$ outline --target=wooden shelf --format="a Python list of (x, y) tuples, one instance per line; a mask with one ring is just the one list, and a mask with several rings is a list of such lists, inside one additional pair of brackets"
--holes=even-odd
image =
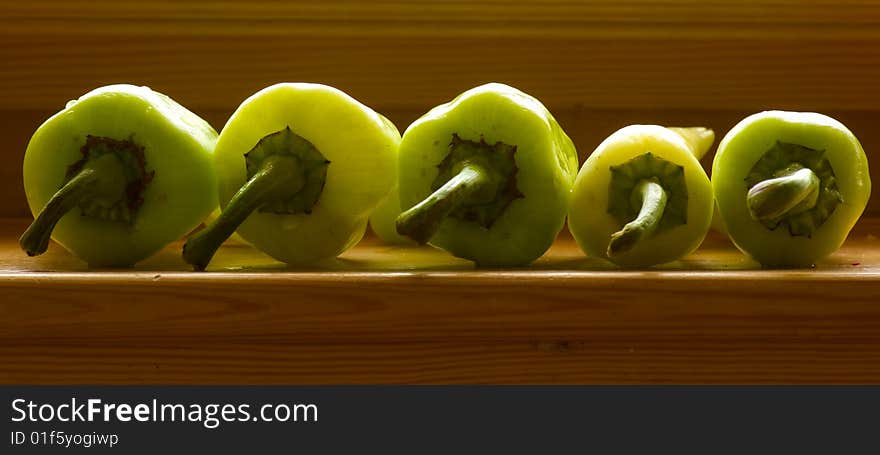
[(839, 252), (808, 270), (763, 270), (714, 234), (694, 256), (656, 269), (622, 272), (599, 260), (585, 258), (570, 238), (561, 237), (543, 259), (525, 269), (478, 270), (433, 248), (388, 248), (370, 237), (339, 258), (307, 270), (291, 270), (244, 245), (222, 247), (208, 273), (192, 273), (180, 259), (178, 243), (129, 270), (90, 270), (55, 244), (46, 255), (29, 259), (19, 250), (16, 239), (26, 220), (0, 220), (0, 383), (675, 383), (861, 383), (880, 380), (880, 219), (863, 219)]
[(307, 270), (291, 270), (245, 246), (222, 247), (209, 273), (192, 273), (180, 259), (177, 243), (131, 270), (92, 271), (54, 244), (45, 256), (27, 259), (15, 242), (29, 214), (22, 188), (22, 156), (37, 125), (68, 101), (99, 85), (124, 82), (148, 85), (175, 98), (220, 129), (238, 104), (260, 88), (281, 81), (314, 81), (336, 86), (391, 118), (401, 130), (428, 109), (475, 85), (491, 81), (509, 83), (543, 100), (575, 142), (582, 162), (607, 135), (627, 124), (701, 125), (714, 128), (718, 139), (747, 114), (766, 109), (817, 110), (841, 120), (856, 133), (874, 165), (872, 179), (879, 182), (880, 107), (880, 3), (823, 0), (669, 1), (440, 2), (358, 1), (154, 2), (48, 0), (0, 4), (0, 132), (6, 140), (0, 160), (0, 383), (214, 384), (371, 383), (880, 383), (880, 197), (875, 193), (863, 219), (841, 251), (809, 270), (761, 270), (720, 237), (711, 237), (699, 252), (682, 261), (651, 270), (622, 271), (584, 255), (565, 236), (531, 268), (511, 270), (474, 270), (470, 264), (429, 248), (389, 248), (368, 239), (338, 259)]

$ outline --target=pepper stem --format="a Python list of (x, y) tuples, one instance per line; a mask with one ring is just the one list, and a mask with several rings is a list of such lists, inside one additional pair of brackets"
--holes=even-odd
[(258, 170), (238, 191), (218, 217), (208, 226), (188, 239), (183, 248), (182, 256), (185, 261), (193, 266), (195, 270), (204, 270), (220, 246), (239, 226), (253, 212), (273, 200), (287, 198), (295, 194), (305, 185), (305, 179), (299, 158), (288, 155), (274, 155), (266, 158)]
[(19, 239), (20, 246), (30, 256), (40, 255), (47, 250), (52, 233), (56, 225), (64, 215), (78, 206), (86, 199), (98, 198), (113, 202), (120, 200), (126, 193), (126, 182), (123, 165), (115, 155), (109, 153), (84, 164), (81, 170), (69, 180), (56, 192)]
[(774, 220), (811, 209), (815, 206), (818, 199), (820, 183), (819, 179), (813, 170), (795, 165), (783, 171), (783, 175), (762, 181), (752, 187), (747, 194), (747, 205), (752, 218), (759, 221), (765, 221)]
[(661, 185), (652, 179), (643, 179), (635, 187), (633, 191), (633, 202), (642, 206), (636, 219), (626, 224), (620, 231), (612, 234), (606, 253), (610, 257), (618, 256), (632, 249), (639, 241), (650, 236), (657, 228), (663, 216), (667, 200), (667, 194)]
[(464, 164), (459, 172), (424, 200), (415, 206), (399, 215), (396, 220), (396, 228), (398, 233), (414, 240), (420, 244), (425, 244), (436, 233), (444, 219), (474, 196), (489, 189), (496, 183), (487, 169), (481, 165), (469, 160)]

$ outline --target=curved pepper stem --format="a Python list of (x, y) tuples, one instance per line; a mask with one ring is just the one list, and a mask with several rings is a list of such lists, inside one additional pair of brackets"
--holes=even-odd
[(432, 194), (420, 203), (399, 215), (396, 221), (396, 229), (399, 234), (410, 238), (421, 244), (427, 243), (436, 233), (444, 219), (473, 196), (485, 191), (496, 183), (486, 168), (474, 162), (467, 162), (460, 171)]
[(789, 215), (796, 214), (814, 208), (818, 199), (820, 182), (818, 177), (811, 169), (794, 166), (784, 172), (782, 176), (762, 181), (752, 187), (747, 194), (747, 205), (752, 218), (759, 221), (766, 221), (779, 219)]
[(121, 199), (126, 193), (126, 182), (123, 165), (114, 154), (107, 154), (86, 163), (81, 170), (58, 190), (19, 239), (20, 246), (30, 256), (40, 255), (46, 251), (53, 231), (55, 227), (62, 217), (88, 199), (105, 199), (109, 201), (115, 201)]
[(667, 200), (667, 194), (660, 184), (653, 180), (644, 179), (640, 181), (633, 190), (633, 196), (641, 206), (639, 213), (635, 219), (627, 224), (619, 231), (612, 235), (606, 253), (610, 257), (617, 256), (631, 250), (641, 240), (648, 237), (655, 232), (663, 216)]
[(265, 159), (259, 169), (238, 191), (229, 202), (218, 218), (211, 224), (188, 239), (183, 248), (182, 256), (185, 261), (193, 266), (194, 270), (204, 270), (220, 246), (253, 211), (257, 210), (270, 201), (291, 196), (304, 186), (305, 180), (300, 162), (296, 157), (285, 155), (274, 155)]

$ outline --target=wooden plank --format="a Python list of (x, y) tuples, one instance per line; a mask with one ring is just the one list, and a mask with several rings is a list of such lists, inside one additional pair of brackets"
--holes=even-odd
[[(290, 270), (244, 246), (222, 248), (211, 273), (188, 273), (176, 243), (131, 271), (90, 271), (55, 245), (45, 257), (26, 259), (14, 242), (25, 221), (0, 221), (0, 383), (178, 383), (860, 383), (880, 381), (880, 221), (864, 219), (843, 249), (813, 270), (762, 271), (717, 236), (689, 258), (651, 271), (619, 271), (600, 261), (584, 258), (568, 237), (561, 238), (546, 257), (527, 269), (482, 271), (430, 249), (389, 249), (369, 240), (336, 260), (308, 270)], [(390, 116), (402, 129), (418, 114), (474, 85), (496, 79), (519, 87), (544, 100), (576, 142), (582, 159), (608, 134), (627, 123), (702, 124), (721, 134), (749, 112), (770, 108), (826, 111), (852, 127), (874, 162), (880, 149), (880, 91), (880, 3), (874, 1), (788, 0), (663, 0), (508, 2), (282, 1), (154, 2), (48, 0), (0, 3), (0, 131), (8, 145), (0, 154), (0, 216), (27, 216), (21, 184), (21, 157), (29, 136), (40, 121), (71, 99), (98, 85), (120, 82), (143, 83), (165, 92), (207, 117), (218, 129), (241, 100), (263, 86), (288, 79), (335, 85)], [(874, 197), (868, 212), (880, 214), (880, 199)]]
[(832, 31), (831, 36), (877, 36), (876, 24), (880, 24), (880, 5), (873, 1), (793, 0), (704, 1), (682, 0), (596, 0), (585, 2), (577, 0), (521, 1), (494, 0), (478, 2), (462, 1), (411, 1), (378, 0), (367, 3), (355, 0), (285, 2), (276, 0), (179, 2), (168, 0), (141, 2), (102, 0), (85, 2), (50, 0), (38, 3), (8, 2), (0, 7), (0, 17), (10, 21), (8, 32), (39, 34), (73, 31), (90, 34), (121, 33), (175, 33), (180, 34), (221, 33), (241, 35), (277, 34), (282, 35), (337, 35), (341, 34), (400, 35), (549, 36), (605, 35), (618, 31), (645, 36), (666, 35), (687, 36), (699, 31), (714, 36), (790, 36)]
[(880, 101), (874, 82), (880, 78), (880, 40), (808, 41), (781, 38), (768, 41), (741, 41), (725, 39), (699, 39), (678, 41), (613, 38), (582, 39), (522, 38), (473, 39), (456, 36), (437, 38), (378, 38), (312, 37), (296, 39), (256, 36), (152, 36), (0, 35), (0, 61), (5, 62), (0, 77), (0, 94), (7, 109), (46, 109), (100, 85), (121, 82), (149, 85), (190, 105), (226, 110), (265, 85), (290, 80), (327, 83), (344, 89), (370, 105), (404, 108), (433, 105), (446, 101), (467, 88), (489, 81), (505, 82), (518, 87), (555, 106), (604, 108), (759, 109), (770, 107), (790, 109), (876, 109)]
[(0, 384), (186, 384), (190, 385), (231, 384), (680, 384), (866, 384), (880, 381), (880, 356), (876, 339), (817, 338), (807, 343), (808, 337), (789, 339), (658, 340), (643, 339), (636, 333), (626, 342), (609, 343), (588, 339), (583, 341), (562, 339), (501, 343), (475, 342), (470, 343), (340, 344), (239, 343), (220, 340), (174, 339), (141, 340), (135, 344), (122, 344), (113, 338), (96, 344), (68, 343), (40, 345), (17, 343), (0, 346)]
[(695, 255), (652, 271), (619, 271), (598, 260), (584, 258), (569, 238), (561, 237), (548, 254), (532, 267), (512, 270), (473, 270), (470, 264), (429, 248), (387, 248), (369, 239), (337, 260), (306, 270), (290, 270), (245, 246), (222, 247), (210, 273), (187, 272), (176, 244), (132, 270), (91, 271), (54, 245), (44, 257), (25, 259), (14, 241), (22, 220), (2, 223), (0, 254), (0, 383), (291, 383), (521, 383), (525, 382), (658, 383), (855, 383), (880, 381), (880, 220), (863, 220), (841, 251), (809, 270), (761, 270), (721, 239), (713, 236)]
[(690, 109), (877, 109), (880, 97), (874, 82), (880, 78), (880, 6), (875, 2), (794, 1), (704, 2), (673, 0), (657, 3), (643, 0), (586, 2), (569, 0), (553, 2), (369, 2), (226, 2), (214, 3), (166, 2), (5, 2), (0, 12), (0, 96), (6, 109), (47, 109), (98, 85), (123, 81), (153, 86), (190, 105), (227, 110), (261, 86), (284, 80), (324, 82), (344, 89), (370, 104), (394, 109), (435, 105), (471, 86), (494, 80), (511, 83), (558, 107)]

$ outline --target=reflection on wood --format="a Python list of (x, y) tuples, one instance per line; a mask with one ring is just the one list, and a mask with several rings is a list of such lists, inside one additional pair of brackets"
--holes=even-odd
[(713, 383), (818, 382), (874, 382), (880, 379), (880, 221), (865, 220), (841, 251), (809, 270), (761, 270), (716, 235), (693, 257), (654, 270), (620, 271), (599, 260), (584, 258), (569, 238), (563, 237), (533, 268), (503, 270), (474, 270), (470, 264), (428, 248), (391, 248), (369, 239), (337, 260), (306, 270), (290, 270), (245, 246), (224, 246), (209, 273), (190, 273), (179, 257), (179, 243), (131, 270), (90, 271), (54, 244), (46, 256), (24, 259), (14, 240), (22, 222), (5, 222), (0, 251), (0, 383), (192, 383), (561, 382)]

